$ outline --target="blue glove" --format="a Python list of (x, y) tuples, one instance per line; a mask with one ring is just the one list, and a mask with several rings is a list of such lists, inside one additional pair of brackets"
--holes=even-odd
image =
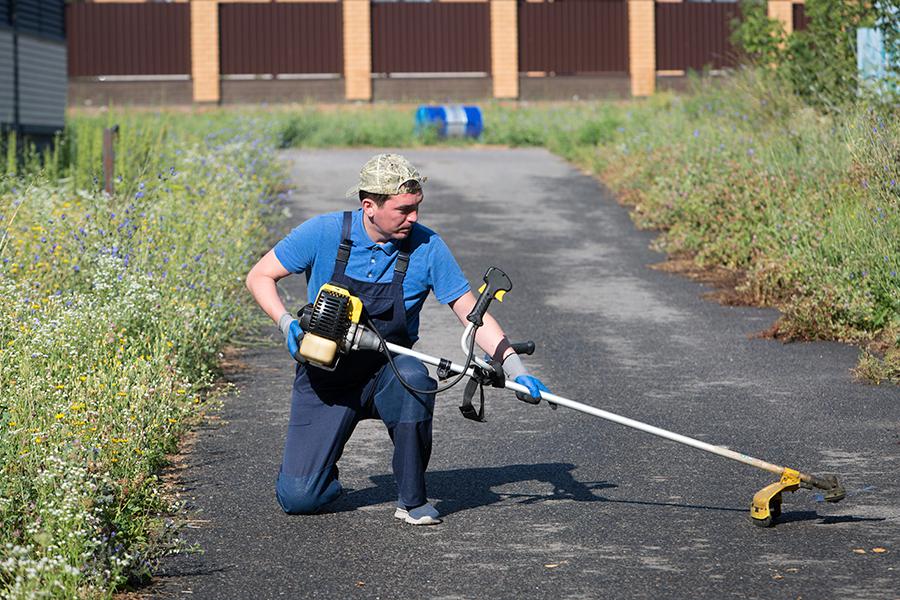
[(538, 404), (541, 399), (541, 392), (549, 392), (550, 390), (537, 378), (529, 374), (523, 374), (516, 377), (513, 381), (528, 388), (528, 395), (521, 392), (515, 392), (518, 399), (531, 404)]
[(291, 322), (289, 329), (289, 333), (286, 339), (286, 345), (289, 352), (294, 359), (298, 361), (302, 360), (299, 354), (299, 346), (304, 334), (297, 320), (296, 319)]
[(304, 361), (299, 354), (299, 346), (304, 334), (297, 320), (291, 317), (290, 313), (284, 313), (279, 320), (279, 326), (284, 336), (287, 349), (291, 356), (298, 362)]
[[(521, 360), (517, 354), (511, 354), (505, 358), (502, 364), (504, 372), (507, 378), (512, 380), (528, 389), (528, 394), (516, 391), (516, 396), (518, 399), (531, 404), (536, 404), (540, 403), (541, 397), (541, 392), (549, 392), (545, 385), (537, 378), (527, 372)], [(555, 403), (550, 405), (555, 408)]]

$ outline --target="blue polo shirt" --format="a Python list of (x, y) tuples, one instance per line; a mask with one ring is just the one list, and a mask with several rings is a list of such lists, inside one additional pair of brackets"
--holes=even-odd
[[(416, 341), (419, 324), (419, 313), (430, 290), (434, 291), (437, 300), (444, 304), (454, 301), (468, 291), (470, 287), (452, 253), (438, 234), (426, 227), (415, 223), (409, 237), (410, 262), (403, 283), (404, 302), (407, 313), (407, 328), (411, 340)], [(274, 253), (288, 272), (306, 274), (309, 303), (313, 302), (321, 286), (331, 280), (341, 238), (343, 212), (334, 212), (314, 217), (299, 225), (274, 247)], [(373, 242), (364, 228), (362, 210), (353, 212), (351, 232), (352, 249), (345, 272), (348, 277), (362, 281), (376, 283), (391, 283), (393, 276), (393, 268), (399, 253), (398, 244), (392, 241), (381, 245)]]

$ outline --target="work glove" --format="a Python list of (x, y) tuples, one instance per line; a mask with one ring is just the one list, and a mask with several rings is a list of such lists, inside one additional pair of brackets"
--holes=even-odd
[(528, 373), (521, 360), (517, 354), (511, 354), (503, 361), (503, 367), (506, 377), (524, 386), (528, 389), (529, 393), (516, 392), (516, 397), (520, 400), (532, 404), (538, 404), (541, 399), (541, 391), (549, 392), (549, 390), (539, 379)]
[(280, 318), (278, 324), (279, 328), (282, 332), (285, 338), (286, 346), (288, 351), (294, 360), (299, 362), (303, 362), (302, 356), (299, 353), (299, 346), (304, 334), (297, 319), (293, 318), (290, 313), (286, 312)]

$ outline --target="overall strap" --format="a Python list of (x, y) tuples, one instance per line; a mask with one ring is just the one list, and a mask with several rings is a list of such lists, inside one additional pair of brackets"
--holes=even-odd
[(343, 275), (345, 271), (350, 255), (352, 244), (351, 238), (352, 212), (346, 210), (343, 214), (343, 219), (341, 239), (337, 254), (334, 271), (335, 274)]
[(399, 249), (399, 253), (394, 266), (393, 283), (396, 284), (402, 284), (408, 268), (410, 257), (409, 253), (407, 252), (408, 244), (408, 240), (403, 240), (400, 245)]

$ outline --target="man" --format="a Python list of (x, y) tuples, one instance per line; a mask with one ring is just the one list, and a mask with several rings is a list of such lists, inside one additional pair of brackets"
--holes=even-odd
[[(415, 526), (441, 523), (439, 512), (427, 501), (424, 476), (431, 452), (434, 394), (413, 393), (401, 384), (381, 353), (359, 350), (341, 358), (334, 372), (303, 363), (298, 351), (303, 334), (296, 319), (286, 310), (278, 294), (275, 282), (293, 273), (306, 273), (309, 302), (313, 302), (323, 284), (330, 282), (346, 287), (362, 300), (366, 312), (386, 340), (409, 347), (417, 340), (420, 310), (430, 290), (463, 321), (477, 301), (448, 247), (436, 233), (418, 223), (424, 177), (403, 157), (395, 154), (379, 154), (370, 159), (360, 171), (359, 182), (347, 195), (359, 197), (360, 210), (322, 214), (301, 224), (264, 256), (247, 275), (246, 284), (260, 307), (277, 323), (285, 337), (287, 349), (298, 362), (293, 387), (291, 413), (282, 463), (276, 485), (276, 495), (283, 510), (290, 514), (313, 514), (340, 495), (337, 462), (358, 421), (378, 417), (385, 423), (394, 446), (393, 469), (398, 489), (398, 504), (393, 516)], [(487, 314), (475, 339), (480, 347), (502, 362), (506, 376), (528, 387), (532, 402), (538, 402), (545, 385), (527, 372), (496, 321)], [(394, 361), (402, 378), (416, 390), (435, 390), (437, 385), (419, 359), (398, 355)]]

